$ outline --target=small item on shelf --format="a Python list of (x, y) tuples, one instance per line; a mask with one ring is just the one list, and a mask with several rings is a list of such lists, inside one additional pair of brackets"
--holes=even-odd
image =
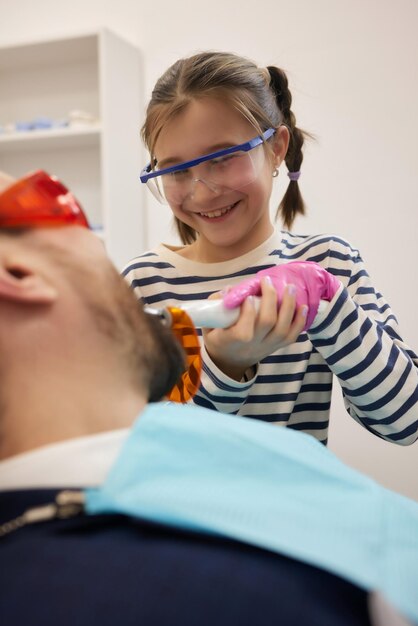
[(61, 119), (55, 120), (46, 116), (39, 116), (31, 120), (23, 121), (18, 121), (11, 123), (0, 125), (0, 134), (6, 134), (36, 131), (39, 130), (46, 130), (58, 128), (69, 127), (69, 119)]
[(72, 110), (69, 114), (69, 126), (72, 128), (87, 128), (95, 126), (99, 123), (99, 119), (91, 113), (85, 111), (79, 110)]
[(25, 132), (29, 131), (33, 129), (32, 122), (28, 121), (16, 121), (14, 125), (14, 130), (18, 132)]
[(34, 130), (43, 130), (52, 128), (55, 125), (54, 120), (46, 116), (40, 116), (26, 122), (16, 122), (16, 130), (24, 132)]
[(40, 116), (35, 118), (32, 122), (32, 129), (35, 130), (41, 130), (53, 128), (55, 124), (54, 120), (48, 117), (44, 116)]

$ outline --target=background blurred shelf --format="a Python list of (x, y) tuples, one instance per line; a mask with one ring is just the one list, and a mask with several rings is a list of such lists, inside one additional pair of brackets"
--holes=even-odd
[(73, 129), (69, 127), (40, 130), (22, 131), (11, 133), (0, 134), (0, 153), (13, 151), (40, 150), (76, 148), (95, 147), (99, 147), (102, 129), (100, 124), (93, 127)]
[(139, 135), (142, 114), (141, 99), (142, 70), (139, 49), (106, 29), (97, 32), (50, 40), (0, 47), (0, 125), (46, 117), (55, 120), (68, 119), (69, 113), (75, 110), (86, 111), (101, 122), (90, 126), (65, 127), (0, 134), (0, 168), (18, 177), (35, 169), (44, 169), (62, 180), (72, 190), (83, 206), (92, 224), (100, 230), (110, 256), (119, 267), (145, 248), (145, 211), (141, 212), (143, 192), (139, 180), (141, 165), (141, 147)]

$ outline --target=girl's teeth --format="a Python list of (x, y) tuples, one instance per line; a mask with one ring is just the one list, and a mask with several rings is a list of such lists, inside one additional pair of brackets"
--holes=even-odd
[(232, 205), (226, 208), (214, 211), (209, 213), (205, 213), (201, 212), (200, 214), (203, 216), (210, 218), (218, 217), (225, 214), (226, 213), (232, 208)]

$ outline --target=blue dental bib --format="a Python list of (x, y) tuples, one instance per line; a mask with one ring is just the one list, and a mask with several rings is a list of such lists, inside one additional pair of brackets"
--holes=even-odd
[(119, 513), (187, 529), (221, 535), (289, 556), (325, 569), (347, 579), (367, 590), (379, 590), (408, 618), (418, 621), (418, 503), (387, 490), (370, 479), (347, 467), (322, 445), (309, 435), (244, 418), (224, 415), (189, 405), (173, 405), (162, 403), (149, 406), (139, 418), (104, 484), (100, 488), (86, 489), (86, 509), (89, 514)]

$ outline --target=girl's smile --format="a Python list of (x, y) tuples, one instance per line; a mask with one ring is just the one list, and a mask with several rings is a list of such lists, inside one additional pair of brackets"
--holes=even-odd
[(235, 203), (226, 207), (221, 208), (208, 212), (201, 212), (197, 214), (202, 218), (207, 219), (211, 221), (218, 221), (216, 222), (222, 221), (222, 218), (229, 216), (236, 207), (239, 201)]

